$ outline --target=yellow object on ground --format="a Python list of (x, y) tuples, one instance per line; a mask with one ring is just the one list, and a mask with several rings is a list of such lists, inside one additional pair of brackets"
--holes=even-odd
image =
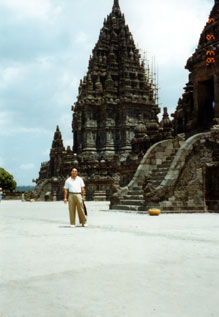
[(159, 209), (153, 208), (148, 210), (148, 214), (152, 216), (156, 216), (160, 215), (161, 211)]

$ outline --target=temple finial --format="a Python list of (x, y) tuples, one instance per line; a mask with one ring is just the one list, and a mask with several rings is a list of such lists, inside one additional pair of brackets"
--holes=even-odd
[(119, 8), (120, 7), (119, 4), (119, 0), (114, 0), (114, 3), (113, 8)]

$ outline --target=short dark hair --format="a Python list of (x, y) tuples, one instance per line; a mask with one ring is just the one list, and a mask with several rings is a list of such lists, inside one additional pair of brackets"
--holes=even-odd
[(76, 169), (74, 166), (71, 170), (71, 172), (75, 169), (78, 173), (77, 167)]

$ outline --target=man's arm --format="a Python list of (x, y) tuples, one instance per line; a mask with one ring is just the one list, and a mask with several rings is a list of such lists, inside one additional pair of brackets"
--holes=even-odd
[(64, 189), (64, 203), (67, 203), (68, 189)]
[(85, 200), (85, 191), (84, 187), (81, 187), (81, 190), (82, 200)]

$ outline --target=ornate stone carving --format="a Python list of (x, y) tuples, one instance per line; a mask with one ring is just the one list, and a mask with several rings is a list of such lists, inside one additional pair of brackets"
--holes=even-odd
[[(87, 74), (80, 82), (78, 98), (73, 109), (73, 120), (72, 125), (74, 136), (74, 143), (73, 150), (76, 155), (75, 158), (72, 151), (59, 147), (59, 151), (54, 152), (47, 166), (42, 167), (39, 178), (58, 176), (67, 177), (71, 167), (77, 165), (86, 183), (89, 200), (95, 191), (106, 191), (107, 199), (111, 197), (113, 191), (112, 184), (114, 175), (121, 174), (119, 186), (124, 186), (129, 182), (137, 167), (146, 149), (149, 138), (151, 143), (156, 142), (159, 129), (158, 118), (159, 109), (153, 98), (153, 85), (146, 80), (145, 70), (141, 62), (139, 52), (136, 47), (131, 33), (120, 10), (119, 1), (115, 0), (112, 11), (105, 20), (97, 42), (90, 57)], [(147, 132), (140, 136), (136, 130), (138, 150), (132, 151), (132, 143), (135, 127), (139, 127), (141, 123), (136, 113), (142, 114)], [(153, 121), (156, 129), (146, 128)], [(102, 159), (108, 159), (109, 163), (103, 166)], [(136, 156), (135, 151), (142, 153)]]
[(175, 128), (175, 133), (186, 133), (187, 137), (199, 132), (203, 132), (208, 130), (215, 124), (216, 124), (219, 118), (219, 91), (218, 87), (219, 69), (219, 4), (216, 0), (208, 20), (201, 35), (197, 48), (192, 56), (187, 60), (186, 68), (190, 71), (188, 83), (184, 89), (185, 91), (183, 95), (179, 100), (177, 109), (173, 115)]

